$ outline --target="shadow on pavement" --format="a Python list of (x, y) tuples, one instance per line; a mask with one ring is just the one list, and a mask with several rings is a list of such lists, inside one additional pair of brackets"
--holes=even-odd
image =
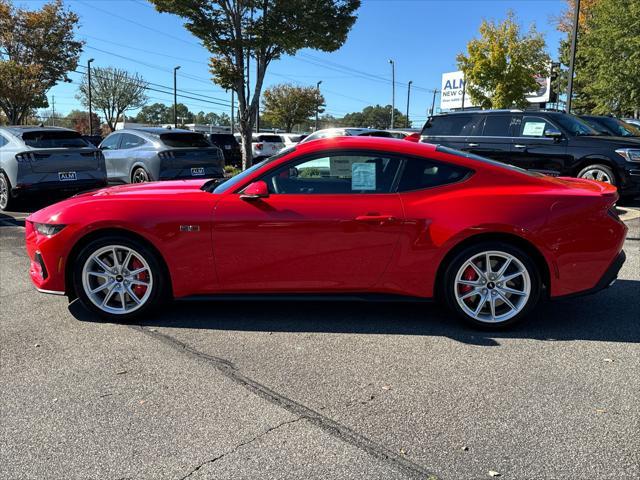
[[(146, 327), (155, 327), (259, 332), (286, 332), (444, 336), (466, 344), (482, 346), (500, 346), (500, 339), (519, 338), (553, 341), (581, 340), (640, 343), (640, 281), (620, 280), (608, 290), (592, 296), (543, 303), (532, 315), (528, 321), (504, 332), (486, 332), (473, 330), (458, 321), (447, 311), (436, 304), (422, 303), (387, 303), (302, 301), (298, 302), (267, 301), (175, 302), (167, 306), (160, 312), (135, 324)], [(76, 319), (89, 322), (100, 321), (76, 301), (69, 305), (69, 310)]]

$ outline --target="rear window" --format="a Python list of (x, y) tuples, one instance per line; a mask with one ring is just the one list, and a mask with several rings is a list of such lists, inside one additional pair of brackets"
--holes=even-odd
[(35, 148), (79, 148), (91, 146), (90, 144), (83, 139), (79, 133), (68, 131), (50, 131), (45, 130), (41, 131), (31, 131), (23, 133), (21, 137), (25, 144), (26, 145)]
[(259, 135), (257, 136), (257, 140), (258, 142), (269, 143), (282, 143), (282, 140), (280, 136), (276, 135)]
[(210, 138), (212, 142), (224, 144), (235, 144), (237, 143), (235, 138), (234, 135), (230, 134), (212, 134), (208, 137)]
[(360, 136), (383, 137), (388, 138), (393, 138), (393, 134), (389, 132), (383, 131), (374, 131), (372, 132), (365, 132), (359, 135)]
[(423, 159), (407, 159), (405, 167), (398, 187), (398, 191), (403, 192), (435, 187), (457, 182), (463, 180), (473, 172), (465, 167)]
[(160, 135), (160, 139), (166, 146), (179, 148), (186, 147), (209, 147), (211, 146), (203, 135), (194, 133), (167, 133)]
[(453, 114), (433, 117), (429, 120), (422, 131), (422, 135), (429, 136), (461, 136), (470, 135), (479, 118), (478, 116), (471, 115)]

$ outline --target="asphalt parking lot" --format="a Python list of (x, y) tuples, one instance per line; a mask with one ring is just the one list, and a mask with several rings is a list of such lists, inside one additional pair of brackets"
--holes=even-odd
[(22, 227), (26, 212), (0, 216), (0, 308), (1, 445), (0, 478), (131, 479), (358, 478), (519, 479), (640, 479), (640, 203), (629, 205), (623, 215), (630, 228), (625, 248), (629, 257), (616, 284), (598, 295), (544, 304), (529, 322), (508, 332), (489, 334), (467, 330), (436, 305), (343, 303), (176, 303), (141, 324), (123, 325), (100, 322), (67, 298), (38, 294), (30, 284)]

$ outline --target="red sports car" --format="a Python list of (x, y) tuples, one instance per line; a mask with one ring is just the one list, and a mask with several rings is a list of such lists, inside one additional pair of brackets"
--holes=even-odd
[(87, 308), (112, 319), (126, 320), (146, 313), (164, 299), (192, 297), (217, 298), (245, 295), (276, 298), (292, 294), (309, 297), (441, 299), (462, 318), (477, 326), (492, 328), (508, 326), (526, 316), (544, 296), (554, 298), (594, 292), (611, 285), (624, 261), (623, 243), (627, 230), (613, 208), (618, 196), (614, 186), (594, 181), (549, 177), (438, 146), (374, 137), (348, 137), (319, 140), (298, 145), (229, 179), (172, 181), (109, 188), (79, 195), (36, 212), (27, 219), (26, 238), (32, 280), (40, 291), (78, 297)]

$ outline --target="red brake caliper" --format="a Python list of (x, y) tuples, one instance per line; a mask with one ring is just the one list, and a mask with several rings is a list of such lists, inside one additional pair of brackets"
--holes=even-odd
[[(477, 280), (477, 274), (473, 268), (472, 267), (468, 267), (464, 272), (461, 279), (471, 281)], [(469, 285), (461, 285), (460, 288), (460, 293), (465, 294), (463, 293), (467, 293), (473, 289), (473, 287)], [(466, 300), (468, 300), (473, 297), (470, 297)]]
[[(136, 285), (132, 287), (134, 292), (140, 299), (145, 293), (148, 286), (141, 285)], [(137, 274), (135, 278), (139, 281), (144, 282), (149, 282), (149, 276), (147, 271), (142, 272)], [(134, 258), (131, 265), (132, 266), (131, 270), (136, 270), (142, 268), (143, 264), (136, 258)]]

